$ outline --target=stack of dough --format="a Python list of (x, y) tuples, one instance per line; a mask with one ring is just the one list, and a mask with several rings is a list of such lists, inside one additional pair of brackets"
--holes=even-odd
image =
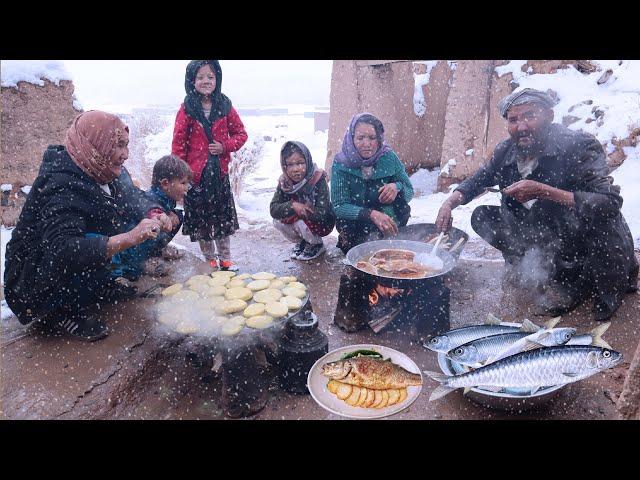
[(289, 313), (301, 309), (307, 287), (293, 276), (278, 277), (271, 272), (245, 273), (240, 275), (227, 271), (218, 271), (208, 275), (194, 275), (182, 283), (177, 283), (162, 290), (162, 300), (158, 305), (158, 322), (179, 333), (212, 336), (233, 336), (239, 334), (244, 328), (259, 329), (269, 328), (277, 320), (286, 317)]

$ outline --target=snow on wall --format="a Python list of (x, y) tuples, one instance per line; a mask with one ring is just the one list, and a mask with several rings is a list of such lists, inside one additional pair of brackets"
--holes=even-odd
[(418, 117), (422, 117), (426, 111), (426, 102), (422, 87), (429, 83), (431, 71), (434, 68), (438, 61), (427, 61), (413, 62), (417, 64), (424, 64), (426, 67), (426, 72), (423, 74), (418, 74), (414, 72), (414, 93), (413, 100), (414, 112)]
[(44, 86), (43, 79), (47, 79), (57, 85), (63, 80), (72, 80), (72, 76), (61, 61), (55, 61), (49, 60), (45, 61), (33, 60), (26, 61), (20, 60), (1, 60), (0, 65), (1, 87), (17, 87), (18, 82), (23, 81), (35, 84), (40, 86)]
[[(0, 62), (0, 83), (2, 87), (17, 87), (18, 82), (23, 81), (31, 83), (40, 86), (44, 86), (43, 79), (47, 79), (56, 85), (59, 86), (61, 80), (73, 80), (72, 76), (61, 61), (48, 60), (44, 61), (40, 60), (4, 60)], [(73, 94), (73, 108), (78, 111), (83, 111), (83, 106)]]
[[(600, 70), (589, 74), (584, 74), (573, 68), (560, 69), (554, 74), (530, 74), (520, 70), (527, 60), (512, 60), (508, 64), (494, 68), (499, 76), (510, 73), (519, 85), (516, 91), (526, 88), (533, 88), (545, 91), (550, 89), (557, 93), (559, 102), (554, 108), (555, 121), (560, 123), (565, 116), (577, 117), (577, 120), (569, 125), (571, 129), (584, 131), (593, 135), (603, 144), (611, 145), (611, 138), (622, 139), (627, 137), (632, 129), (640, 127), (640, 61), (601, 60), (592, 62), (600, 66)], [(612, 72), (610, 78), (601, 85), (597, 82), (609, 68)]]
[[(584, 131), (595, 136), (602, 144), (606, 144), (609, 154), (614, 150), (612, 139), (625, 139), (634, 128), (640, 127), (640, 61), (618, 60), (591, 61), (601, 69), (591, 74), (584, 74), (573, 68), (560, 69), (554, 74), (532, 74), (520, 71), (526, 60), (512, 60), (508, 64), (494, 68), (499, 76), (510, 73), (519, 85), (517, 89), (532, 88), (545, 91), (551, 89), (557, 93), (559, 102), (554, 108), (555, 122), (560, 123), (565, 116), (572, 116), (579, 119), (569, 125), (571, 129)], [(640, 192), (637, 187), (640, 183), (640, 146), (623, 148), (627, 157), (623, 164), (612, 173), (615, 183), (621, 187), (621, 194), (624, 200), (622, 212), (630, 227), (636, 246), (640, 245)], [(612, 70), (609, 79), (601, 84), (597, 84), (607, 70)]]

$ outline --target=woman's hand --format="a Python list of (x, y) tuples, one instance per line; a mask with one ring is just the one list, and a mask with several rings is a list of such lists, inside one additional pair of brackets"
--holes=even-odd
[(398, 189), (396, 183), (390, 183), (383, 186), (378, 189), (379, 194), (379, 201), (384, 204), (390, 204), (394, 202), (398, 194)]
[(224, 148), (222, 144), (214, 141), (213, 143), (209, 144), (209, 152), (214, 155), (219, 155), (223, 153), (224, 153)]
[(398, 228), (396, 224), (392, 218), (385, 214), (381, 212), (376, 210), (372, 210), (370, 216), (371, 221), (375, 224), (378, 229), (386, 236), (391, 235), (396, 235), (398, 232)]
[(293, 201), (295, 202), (292, 202), (292, 207), (296, 213), (296, 215), (300, 217), (301, 218), (307, 218), (314, 213), (314, 209), (308, 205), (297, 202)]
[(149, 218), (141, 220), (139, 224), (132, 229), (128, 233), (134, 246), (137, 245), (149, 239), (155, 239), (162, 228), (162, 225), (157, 216), (156, 218)]

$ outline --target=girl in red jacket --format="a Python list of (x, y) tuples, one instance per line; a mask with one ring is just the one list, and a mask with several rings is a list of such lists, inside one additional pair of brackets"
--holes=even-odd
[(240, 149), (248, 137), (242, 122), (228, 97), (221, 93), (222, 72), (218, 60), (194, 60), (189, 63), (186, 69), (185, 83), (186, 97), (177, 114), (173, 134), (172, 153), (187, 162), (193, 172), (192, 186), (184, 200), (185, 213), (183, 233), (190, 236), (191, 241), (198, 241), (203, 254), (213, 269), (238, 270), (231, 260), (230, 249), (230, 237), (239, 227), (228, 174), (230, 153)]

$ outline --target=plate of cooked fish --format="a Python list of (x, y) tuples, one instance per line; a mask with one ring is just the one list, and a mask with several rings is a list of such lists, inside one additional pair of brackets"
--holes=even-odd
[(330, 352), (318, 360), (311, 369), (308, 376), (308, 389), (313, 399), (321, 406), (332, 413), (351, 418), (369, 419), (386, 417), (397, 413), (405, 409), (415, 401), (422, 389), (422, 375), (418, 366), (406, 355), (396, 350), (379, 345), (363, 344), (343, 347)]

